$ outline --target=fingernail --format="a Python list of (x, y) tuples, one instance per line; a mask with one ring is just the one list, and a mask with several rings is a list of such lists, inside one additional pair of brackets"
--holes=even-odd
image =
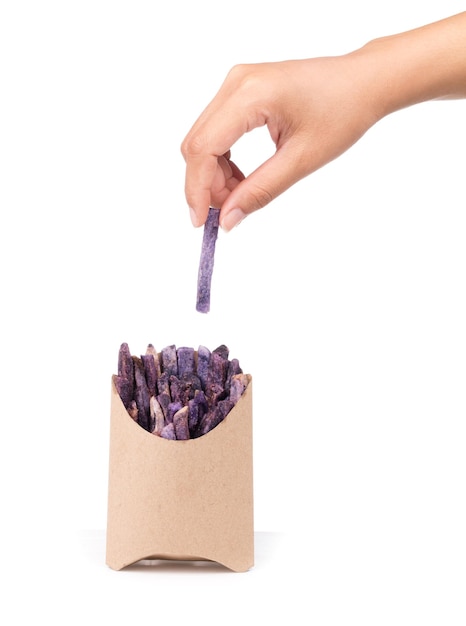
[(233, 208), (222, 220), (221, 225), (222, 229), (228, 232), (236, 226), (238, 226), (241, 222), (247, 215), (239, 208)]
[(198, 225), (198, 220), (197, 215), (194, 209), (190, 207), (189, 209), (190, 213), (190, 216), (193, 226), (197, 227)]

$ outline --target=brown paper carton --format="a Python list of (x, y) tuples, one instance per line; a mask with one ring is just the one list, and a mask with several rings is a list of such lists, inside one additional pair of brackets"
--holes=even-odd
[(248, 571), (254, 564), (252, 430), (252, 380), (235, 406), (221, 423), (207, 434), (195, 439), (184, 441), (166, 440), (143, 430), (128, 414), (112, 382), (106, 562), (110, 568), (117, 570), (143, 559), (209, 560), (217, 562), (236, 572)]

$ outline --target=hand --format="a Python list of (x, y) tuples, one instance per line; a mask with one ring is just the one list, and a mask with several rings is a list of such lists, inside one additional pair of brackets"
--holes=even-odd
[[(378, 118), (364, 86), (369, 81), (356, 54), (347, 56), (236, 66), (231, 70), (217, 95), (198, 119), (183, 142), (182, 151), (186, 161), (186, 197), (192, 212), (193, 223), (198, 227), (205, 222), (209, 206), (221, 208), (220, 223), (225, 230), (229, 230), (251, 212), (263, 207), (296, 182), (336, 157), (352, 145)], [(243, 134), (263, 125), (267, 126), (276, 148), (275, 154), (246, 178), (230, 158), (230, 149)]]
[[(227, 231), (250, 213), (266, 205), (296, 182), (337, 157), (350, 147), (379, 119), (401, 108), (432, 99), (466, 97), (466, 11), (455, 16), (400, 34), (373, 40), (358, 50), (344, 56), (237, 66), (231, 70), (216, 96), (201, 115), (182, 143), (182, 152), (186, 162), (186, 195), (194, 225), (199, 226), (205, 222), (209, 206), (221, 208), (220, 224)], [(276, 147), (275, 153), (246, 178), (230, 158), (230, 149), (243, 134), (265, 124)]]

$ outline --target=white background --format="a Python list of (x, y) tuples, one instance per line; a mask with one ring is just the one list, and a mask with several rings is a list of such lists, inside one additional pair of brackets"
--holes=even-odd
[[(15, 611), (4, 623), (23, 624), (41, 617), (53, 624), (152, 622), (207, 624), (287, 618), (288, 623), (327, 625), (465, 625), (466, 503), (466, 304), (465, 101), (427, 103), (386, 117), (346, 154), (299, 184), (217, 241), (211, 313), (203, 316), (194, 310), (201, 231), (192, 228), (184, 198), (184, 164), (178, 146), (233, 64), (345, 53), (375, 37), (405, 30), (465, 10), (460, 1), (368, 3), (362, 0), (317, 2), (242, 0), (236, 2), (42, 1), (3, 0), (0, 10), (1, 403), (1, 566), (5, 576), (0, 613)], [(137, 355), (151, 342), (159, 349), (169, 344), (215, 347), (224, 342), (254, 379), (254, 431), (256, 567), (246, 574), (233, 574), (213, 565), (136, 567), (115, 573), (105, 566), (105, 545), (110, 381), (123, 340)], [(273, 151), (266, 131), (257, 130), (233, 147), (234, 160), (248, 173)]]

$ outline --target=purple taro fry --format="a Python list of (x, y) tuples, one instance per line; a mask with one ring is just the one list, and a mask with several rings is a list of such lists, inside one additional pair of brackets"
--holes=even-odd
[(167, 372), (163, 372), (157, 379), (157, 388), (158, 394), (166, 393), (169, 397), (170, 395), (170, 384), (169, 382), (170, 376)]
[(168, 407), (170, 403), (171, 405), (171, 398), (169, 394), (165, 392), (161, 392), (156, 398), (162, 410), (165, 420), (166, 421), (167, 421), (168, 411)]
[(220, 401), (206, 413), (200, 423), (197, 435), (200, 436), (205, 435), (218, 425), (226, 416), (234, 406), (230, 399), (226, 399)]
[(197, 374), (201, 382), (202, 387), (205, 391), (207, 382), (207, 377), (211, 353), (209, 349), (204, 346), (200, 345), (197, 352)]
[(219, 209), (210, 208), (204, 227), (203, 237), (198, 275), (197, 292), (196, 311), (204, 313), (208, 313), (210, 309), (211, 285), (214, 264), (215, 248), (219, 227)]
[(172, 375), (170, 378), (170, 393), (173, 401), (178, 401), (187, 406), (189, 400), (194, 396), (196, 390), (202, 388), (199, 378), (193, 374), (185, 374), (181, 379)]
[(133, 357), (135, 376), (135, 390), (134, 394), (136, 403), (138, 410), (138, 422), (144, 429), (149, 430), (150, 426), (150, 396), (146, 381), (143, 363), (139, 357)]
[(171, 375), (169, 379), (170, 391), (170, 395), (173, 402), (178, 402), (182, 403), (182, 399), (184, 392), (184, 384), (177, 376)]
[(176, 412), (180, 410), (181, 409), (183, 405), (179, 402), (171, 402), (167, 407), (166, 418), (166, 422), (169, 423), (173, 422), (173, 418)]
[(193, 375), (186, 375), (181, 379), (175, 376), (170, 376), (170, 394), (173, 401), (179, 402), (183, 405), (187, 405), (188, 401), (194, 394), (195, 388), (200, 387), (199, 379)]
[(221, 353), (213, 351), (211, 354), (208, 367), (207, 378), (207, 384), (218, 383), (216, 384), (224, 385), (226, 379), (226, 375), (228, 370), (228, 361)]
[(241, 373), (233, 376), (230, 385), (229, 398), (235, 405), (244, 392), (249, 383), (249, 377), (246, 375)]
[(217, 383), (209, 384), (205, 393), (209, 407), (213, 407), (220, 401), (226, 398), (227, 394), (223, 385)]
[(118, 367), (117, 372), (119, 376), (128, 380), (131, 386), (131, 396), (134, 392), (134, 365), (132, 357), (127, 343), (122, 343), (119, 349), (118, 358)]
[(150, 399), (150, 415), (151, 419), (150, 426), (150, 432), (160, 435), (162, 430), (165, 425), (165, 419), (163, 411), (156, 397), (153, 395)]
[(156, 368), (156, 373), (157, 377), (159, 377), (161, 373), (161, 369), (160, 358), (158, 353), (153, 345), (149, 343), (147, 347), (146, 352), (147, 355), (151, 354), (153, 356)]
[(114, 375), (113, 380), (117, 391), (125, 407), (127, 410), (130, 404), (133, 399), (133, 383), (124, 377), (120, 376)]
[(175, 345), (170, 345), (163, 348), (161, 353), (162, 363), (162, 372), (168, 373), (168, 376), (173, 375), (177, 376), (178, 374), (177, 353)]
[(219, 419), (219, 421), (222, 421), (228, 414), (234, 406), (234, 404), (228, 397), (227, 399), (219, 401), (217, 405), (217, 416)]
[(186, 440), (190, 438), (190, 434), (188, 424), (188, 415), (189, 411), (188, 406), (184, 406), (175, 413), (173, 417), (173, 424), (177, 441), (178, 440)]
[(194, 374), (186, 375), (182, 378), (185, 385), (185, 394), (183, 403), (187, 404), (189, 400), (193, 398), (196, 392), (197, 391), (202, 390), (202, 385), (200, 380), (198, 376)]
[(222, 393), (224, 396), (226, 376), (228, 367), (228, 360), (223, 357), (220, 353), (213, 351), (210, 357), (207, 374), (206, 395), (210, 405), (218, 400), (222, 398)]
[(216, 408), (210, 408), (204, 415), (200, 420), (196, 429), (193, 434), (193, 438), (197, 438), (202, 436), (207, 433), (211, 429), (210, 425), (213, 419), (213, 415)]
[(176, 440), (175, 430), (174, 427), (173, 423), (169, 423), (163, 428), (160, 434), (161, 437), (167, 439), (172, 440)]
[(135, 400), (132, 400), (129, 405), (127, 409), (128, 412), (131, 418), (136, 422), (138, 422), (138, 411), (137, 407), (136, 402)]
[(214, 349), (213, 353), (220, 355), (224, 360), (228, 360), (229, 354), (229, 350), (227, 346), (223, 344)]
[(231, 381), (233, 376), (244, 373), (240, 366), (237, 358), (230, 360), (228, 367), (225, 386), (226, 391), (229, 392)]
[(194, 348), (186, 347), (179, 347), (177, 350), (178, 375), (181, 379), (184, 375), (188, 374), (190, 375), (194, 373)]
[(145, 354), (140, 356), (143, 364), (146, 380), (150, 395), (151, 397), (157, 393), (157, 375), (156, 364), (152, 354)]
[(207, 401), (204, 392), (201, 390), (196, 391), (194, 396), (188, 403), (188, 407), (189, 411), (188, 416), (188, 426), (192, 437), (196, 431), (199, 424), (208, 409)]

